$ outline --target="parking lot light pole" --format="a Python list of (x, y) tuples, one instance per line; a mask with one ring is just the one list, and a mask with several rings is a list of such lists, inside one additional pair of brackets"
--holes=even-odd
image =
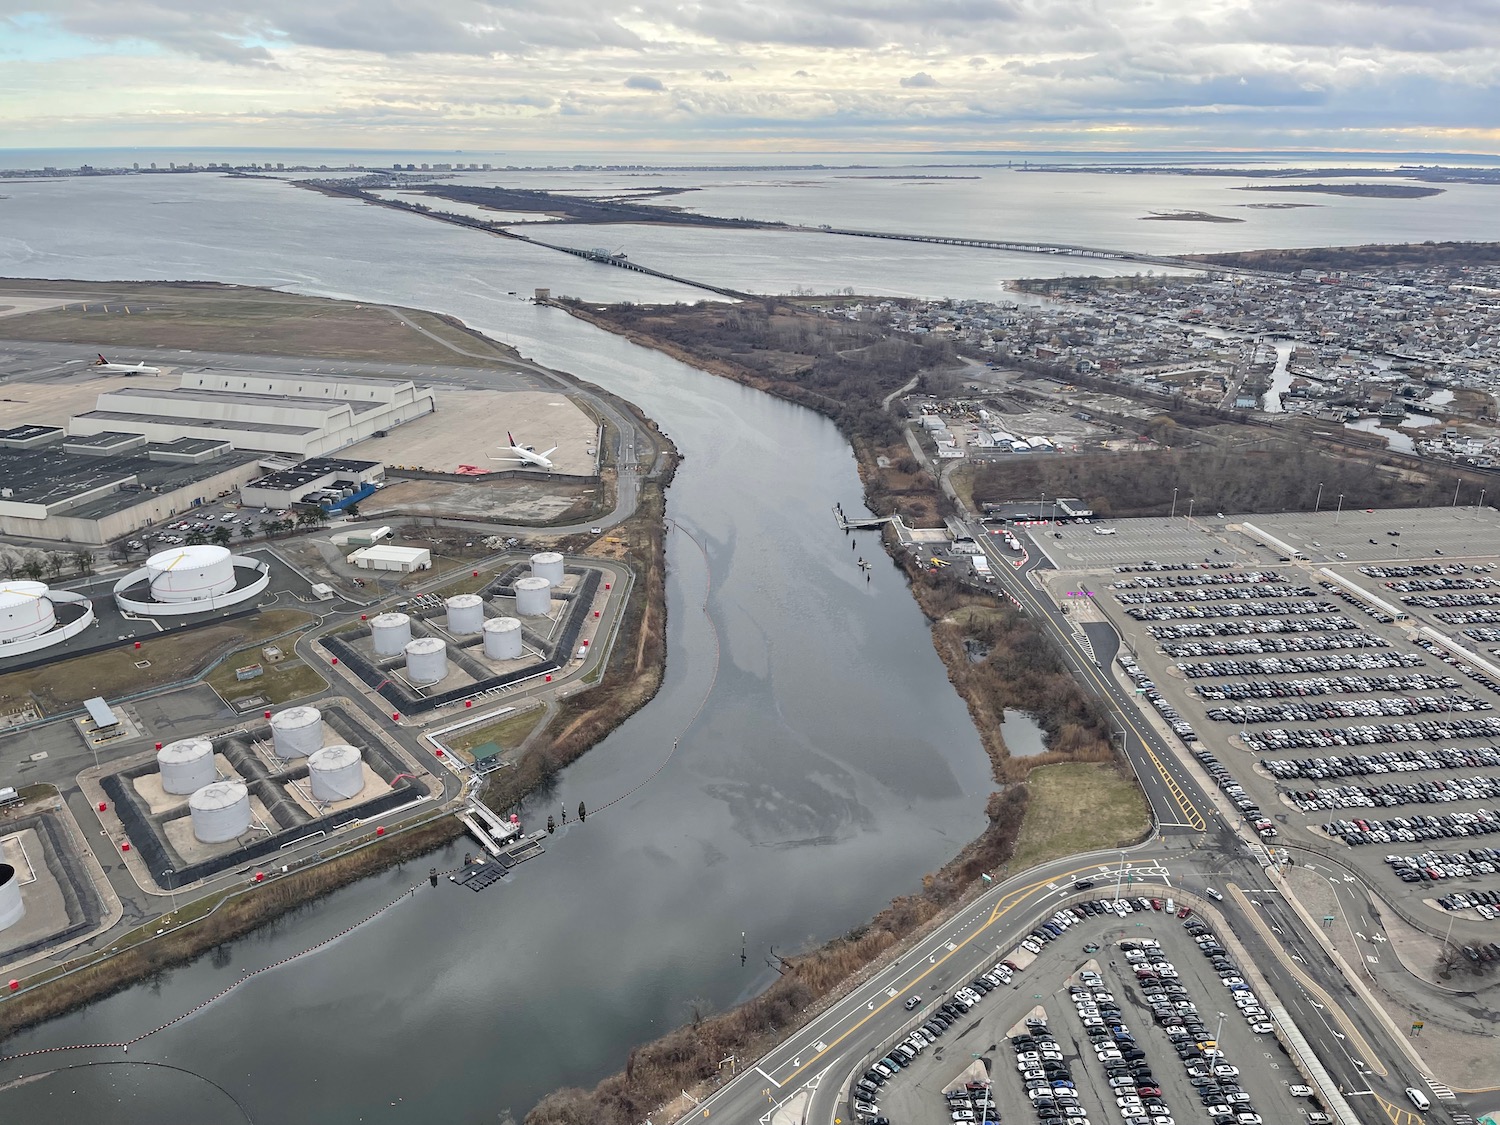
[(1317, 499), (1316, 497), (1314, 513), (1316, 515), (1320, 508), (1321, 496), (1324, 486), (1324, 482), (1320, 482), (1318, 486)]
[(1174, 518), (1178, 492), (1178, 488), (1174, 487), (1172, 491), (1173, 493), (1170, 513), (1169, 518)]
[(1221, 1012), (1218, 1013), (1218, 1023), (1215, 1038), (1215, 1048), (1222, 1051), (1220, 1044), (1223, 1023), (1227, 1013)]
[(1338, 509), (1336, 515), (1335, 525), (1338, 525), (1341, 517), (1342, 503), (1345, 495), (1340, 493), (1338, 501)]

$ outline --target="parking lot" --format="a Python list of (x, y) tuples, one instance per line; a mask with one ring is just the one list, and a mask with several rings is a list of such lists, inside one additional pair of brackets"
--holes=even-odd
[[(1270, 844), (1332, 847), (1384, 895), (1404, 895), (1462, 920), (1500, 922), (1500, 680), (1481, 660), (1461, 659), (1419, 630), (1426, 625), (1484, 658), (1488, 646), (1500, 648), (1500, 631), (1472, 621), (1500, 620), (1500, 575), (1492, 569), (1500, 533), (1496, 513), (1461, 510), (1337, 513), (1261, 520), (1253, 530), (1224, 532), (1231, 540), (1282, 539), (1293, 553), (1251, 566), (1234, 564), (1235, 546), (1193, 561), (1173, 561), (1174, 540), (1161, 536), (1160, 521), (1121, 521), (1117, 536), (1095, 536), (1082, 527), (1066, 528), (1066, 536), (1089, 535), (1095, 567), (1087, 573), (1097, 606), (1127, 638), (1121, 665), (1137, 684), (1143, 705), (1156, 709), (1248, 822)], [(1461, 554), (1483, 542), (1487, 555)], [(1038, 543), (1051, 533), (1031, 528)]]
[(1275, 1003), (1214, 933), (1213, 924), (1156, 887), (1151, 898), (1076, 900), (1036, 928), (1021, 947), (970, 981), (904, 1002), (913, 1015), (907, 1028), (854, 1076), (848, 1106), (856, 1120), (881, 1123), (1036, 1122), (1040, 1125), (1172, 1125), (1179, 1121), (1220, 1125), (1317, 1122), (1323, 1109), (1281, 1049), (1269, 1010)]

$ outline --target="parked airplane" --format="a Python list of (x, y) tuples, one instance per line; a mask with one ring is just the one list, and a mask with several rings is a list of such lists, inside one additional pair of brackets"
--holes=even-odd
[(508, 451), (514, 456), (506, 457), (491, 457), (490, 460), (524, 464), (550, 470), (554, 468), (553, 462), (548, 458), (559, 447), (555, 446), (542, 453), (535, 452), (535, 447), (518, 445), (509, 430), (507, 436), (509, 443)]
[(102, 354), (98, 354), (97, 360), (91, 365), (101, 372), (110, 373), (156, 375), (160, 373), (160, 368), (144, 365), (143, 363), (129, 364), (114, 363), (106, 359)]

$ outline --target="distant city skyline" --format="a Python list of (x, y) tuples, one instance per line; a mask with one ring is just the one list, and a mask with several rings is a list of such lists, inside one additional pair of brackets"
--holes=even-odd
[(48, 0), (0, 0), (0, 147), (215, 146), (558, 152), (587, 148), (659, 154), (716, 151), (1016, 149), (1157, 150), (1283, 149), (1500, 153), (1500, 0), (1199, 0), (793, 0), (605, 3), (600, 0), (331, 0), (318, 6), (283, 0)]

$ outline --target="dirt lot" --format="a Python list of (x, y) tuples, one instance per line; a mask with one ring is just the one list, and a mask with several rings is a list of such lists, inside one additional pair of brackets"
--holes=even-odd
[[(389, 308), (242, 287), (201, 283), (66, 283), (7, 279), (0, 283), (0, 304), (21, 304), (23, 300), (62, 299), (60, 307), (5, 316), (3, 335), (9, 339), (76, 343), (88, 347), (151, 348), (164, 347), (241, 353), (483, 366), (490, 362), (456, 353), (412, 328)], [(469, 352), (504, 362), (515, 355), (509, 348), (484, 341), (434, 313), (402, 309), (406, 319)]]
[(596, 484), (569, 484), (539, 480), (477, 480), (471, 481), (439, 481), (411, 480), (395, 482), (377, 493), (361, 506), (361, 519), (384, 518), (393, 514), (450, 516), (501, 523), (552, 523), (573, 512), (578, 519), (591, 518), (600, 487)]

